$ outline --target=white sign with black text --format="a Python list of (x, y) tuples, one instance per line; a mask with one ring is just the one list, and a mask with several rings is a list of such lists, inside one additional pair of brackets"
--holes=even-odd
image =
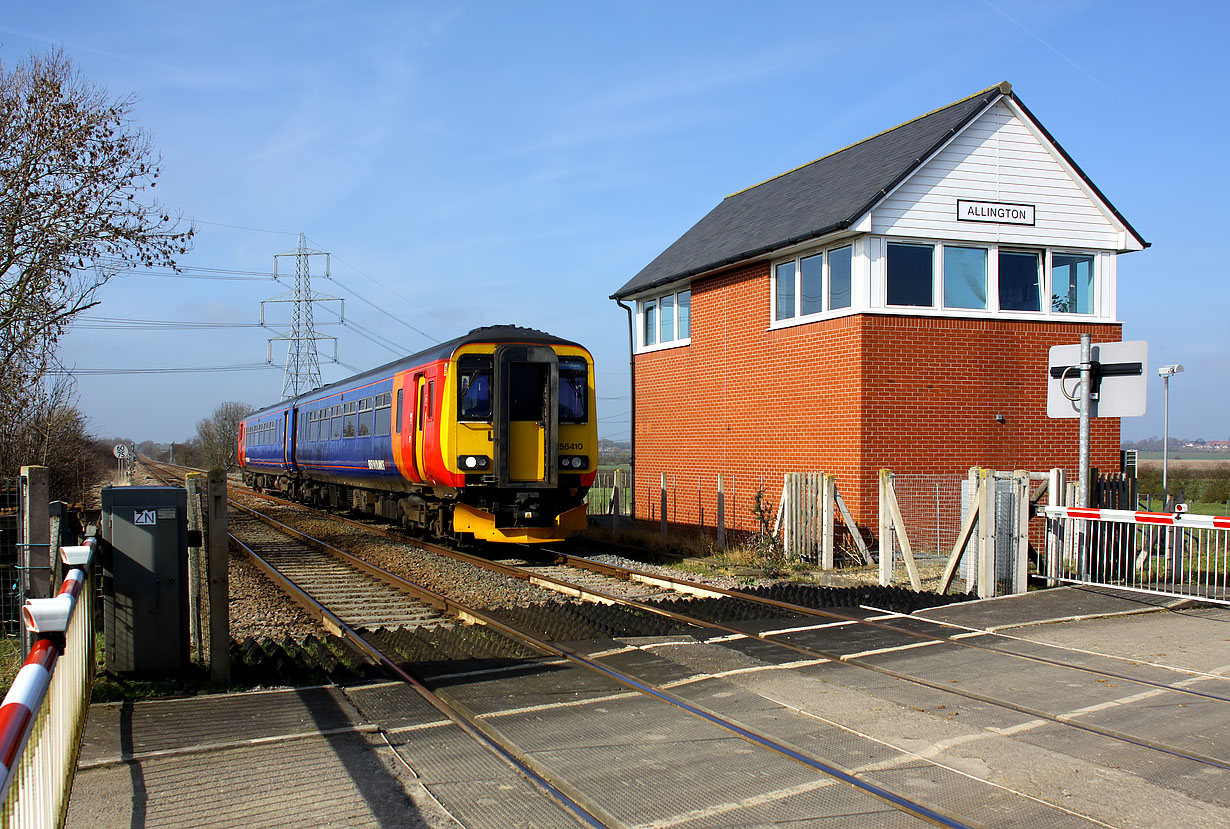
[(957, 220), (964, 221), (998, 223), (1033, 226), (1035, 222), (1035, 206), (1031, 205), (957, 199)]

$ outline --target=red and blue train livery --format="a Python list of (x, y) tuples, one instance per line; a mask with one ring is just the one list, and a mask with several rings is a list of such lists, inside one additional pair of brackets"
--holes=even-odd
[(597, 434), (592, 356), (581, 345), (534, 330), (511, 326), (479, 328), (459, 338), (256, 412), (240, 424), (239, 455), (245, 483), (317, 506), (368, 512), (436, 537), (469, 536), (480, 540), (532, 542), (559, 540), (583, 530), (587, 521), (584, 499), (597, 471)]

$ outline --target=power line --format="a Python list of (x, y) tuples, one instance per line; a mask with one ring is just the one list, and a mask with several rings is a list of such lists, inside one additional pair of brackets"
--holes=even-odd
[[(73, 322), (74, 330), (187, 330), (210, 329), (260, 328), (269, 326), (256, 322), (194, 321), (190, 320), (156, 320), (128, 318), (84, 316)], [(323, 325), (336, 325), (341, 323), (327, 320)]]
[(467, 329), (443, 317), (412, 299), (398, 292), (338, 256), (338, 261), (355, 272), (391, 294), (416, 307), (428, 314), (465, 333)]
[(235, 372), (240, 371), (263, 370), (275, 367), (270, 363), (249, 363), (232, 365), (185, 367), (146, 368), (61, 368), (48, 370), (47, 374), (53, 375), (76, 376), (124, 375), (194, 373)]
[(391, 319), (419, 334), (431, 342), (435, 343), (440, 341), (440, 338), (429, 334), (414, 326), (403, 319), (393, 314), (386, 309), (361, 295), (351, 288), (343, 284), (334, 277), (332, 281), (340, 288), (346, 291), (360, 301), (368, 305)]

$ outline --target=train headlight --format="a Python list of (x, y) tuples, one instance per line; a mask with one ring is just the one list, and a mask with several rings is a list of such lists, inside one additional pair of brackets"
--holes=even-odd
[(587, 468), (589, 459), (585, 456), (560, 456), (559, 461), (559, 467), (562, 469), (580, 469)]
[(458, 457), (458, 466), (464, 470), (479, 471), (488, 469), (491, 460), (485, 456), (464, 455)]
[(573, 457), (571, 463), (572, 467), (578, 469), (582, 467), (583, 463), (583, 459), (580, 457)]

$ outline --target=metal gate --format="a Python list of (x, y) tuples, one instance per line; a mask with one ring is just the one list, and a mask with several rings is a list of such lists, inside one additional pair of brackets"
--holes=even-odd
[(1061, 582), (1096, 585), (1169, 596), (1192, 598), (1230, 605), (1230, 518), (1182, 513), (1161, 513), (1051, 506), (1047, 508), (1047, 576)]

